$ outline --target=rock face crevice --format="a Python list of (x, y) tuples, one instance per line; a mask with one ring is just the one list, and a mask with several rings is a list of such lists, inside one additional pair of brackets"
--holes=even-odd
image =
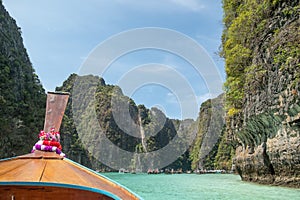
[(275, 175), (275, 171), (271, 161), (268, 154), (267, 155), (266, 148), (266, 143), (263, 143), (263, 153), (262, 153), (264, 160), (264, 165), (267, 166), (268, 170), (271, 175)]

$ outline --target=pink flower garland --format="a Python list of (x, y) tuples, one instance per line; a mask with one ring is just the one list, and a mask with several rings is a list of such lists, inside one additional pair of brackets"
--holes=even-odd
[(50, 152), (55, 152), (61, 156), (65, 157), (65, 154), (60, 150), (62, 149), (60, 143), (60, 133), (58, 132), (54, 132), (54, 128), (51, 128), (50, 132), (49, 133), (45, 133), (42, 129), (39, 134), (39, 138), (40, 140), (33, 146), (32, 153), (36, 150), (38, 150)]

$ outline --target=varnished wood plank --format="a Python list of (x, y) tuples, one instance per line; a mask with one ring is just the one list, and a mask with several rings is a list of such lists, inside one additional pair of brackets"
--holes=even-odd
[(33, 153), (27, 154), (20, 156), (16, 157), (19, 159), (38, 159), (42, 158), (47, 159), (63, 159), (63, 157), (59, 155), (54, 152), (48, 152), (36, 150)]
[(16, 169), (22, 167), (28, 162), (30, 161), (28, 160), (26, 160), (20, 161), (16, 159), (11, 159), (13, 160), (9, 160), (1, 161), (0, 164), (0, 179), (1, 181), (1, 177), (7, 173)]
[(44, 182), (60, 182), (70, 184), (72, 184), (90, 186), (88, 177), (85, 177), (84, 175), (79, 172), (81, 171), (75, 169), (67, 163), (62, 160), (47, 160), (47, 165), (44, 171), (43, 177), (42, 177), (41, 181)]
[[(13, 169), (8, 170), (3, 174), (0, 176), (0, 180), (3, 181), (39, 181), (41, 177), (46, 163), (44, 160), (40, 159), (30, 159), (26, 160), (20, 159), (16, 159), (18, 160), (13, 160), (10, 164), (12, 168)], [(6, 166), (2, 165), (2, 162), (0, 166), (2, 171), (4, 171)]]

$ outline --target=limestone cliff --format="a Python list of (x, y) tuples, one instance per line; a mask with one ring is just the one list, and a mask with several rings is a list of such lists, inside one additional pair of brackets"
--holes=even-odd
[(215, 162), (215, 159), (217, 152), (220, 140), (225, 123), (224, 98), (223, 94), (216, 98), (208, 100), (201, 105), (198, 120), (197, 119), (198, 131), (197, 136), (191, 151), (192, 169), (213, 169), (218, 166)]
[(23, 44), (23, 41), (21, 35), (21, 30), (16, 24), (15, 20), (11, 18), (0, 1), (0, 130), (0, 158), (19, 155), (30, 152), (31, 149), (38, 137), (39, 130), (43, 128), (45, 109), (46, 95), (38, 77), (33, 68)]
[[(62, 144), (64, 151), (69, 158), (91, 168), (101, 170), (111, 170), (100, 161), (104, 157), (106, 162), (110, 162), (109, 166), (114, 166), (113, 157), (118, 156), (120, 152), (124, 151), (139, 154), (150, 152), (154, 152), (166, 146), (173, 139), (176, 134), (185, 134), (191, 125), (189, 119), (185, 123), (181, 123), (177, 120), (168, 119), (159, 109), (155, 108), (148, 109), (142, 105), (136, 105), (132, 99), (122, 94), (121, 89), (117, 86), (106, 84), (102, 78), (95, 76), (79, 76), (73, 73), (61, 86), (56, 88), (57, 91), (61, 91), (70, 92), (70, 96), (61, 128), (62, 136)], [(123, 165), (125, 169), (132, 170), (147, 171), (148, 168), (152, 168), (151, 163), (147, 166), (138, 161), (137, 158), (133, 158), (129, 168), (125, 158), (124, 164), (121, 158), (118, 166)], [(190, 169), (186, 165), (188, 158), (188, 154), (178, 159), (181, 161), (173, 163), (171, 167)], [(109, 141), (112, 148), (104, 148), (104, 141)], [(81, 102), (77, 106), (72, 103), (74, 99)], [(74, 87), (80, 86), (80, 90), (74, 91)], [(93, 117), (96, 117), (95, 124), (91, 123)], [(160, 160), (153, 160), (155, 164)], [(129, 111), (129, 116), (126, 115), (126, 111)], [(140, 124), (139, 128), (133, 125)], [(90, 99), (96, 100), (89, 103)], [(117, 115), (113, 114), (117, 111)]]
[(223, 48), (222, 53), (226, 62), (227, 79), (225, 84), (227, 117), (227, 129), (228, 139), (236, 146), (236, 155), (234, 160), (236, 168), (243, 180), (253, 181), (263, 183), (300, 187), (300, 69), (299, 61), (300, 57), (300, 20), (299, 15), (300, 11), (299, 0), (279, 0), (269, 1), (265, 0), (259, 1), (254, 0), (246, 1), (242, 0), (238, 1), (223, 0), (225, 28), (223, 34)]

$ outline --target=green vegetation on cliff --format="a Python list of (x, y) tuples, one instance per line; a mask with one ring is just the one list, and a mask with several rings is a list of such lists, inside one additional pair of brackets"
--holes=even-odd
[(222, 134), (218, 141), (215, 148), (217, 148), (215, 155), (214, 162), (214, 167), (217, 169), (223, 169), (229, 171), (232, 169), (233, 160), (232, 160), (235, 154), (235, 150), (233, 144), (228, 139), (228, 135), (224, 128), (222, 131)]
[[(169, 144), (173, 137), (178, 134), (178, 130), (182, 132), (187, 131), (192, 123), (187, 121), (186, 128), (179, 129), (180, 123), (175, 120), (168, 119), (161, 111), (156, 108), (147, 109), (144, 105), (136, 106), (133, 100), (122, 94), (121, 89), (117, 86), (106, 84), (103, 79), (96, 76), (79, 76), (73, 73), (61, 86), (56, 88), (57, 91), (62, 91), (71, 93), (62, 124), (61, 130), (62, 134), (62, 143), (64, 151), (70, 158), (91, 168), (107, 170), (107, 167), (100, 162), (102, 157), (110, 157), (113, 153), (110, 148), (105, 149), (101, 146), (107, 138), (117, 149), (135, 153), (139, 153), (152, 152), (160, 149)], [(177, 169), (182, 168), (186, 170), (190, 169), (188, 159), (189, 155), (188, 152), (168, 167)], [(137, 167), (145, 171), (152, 166), (132, 166), (132, 170)], [(95, 110), (97, 120), (96, 124), (91, 124), (93, 116), (93, 110)], [(76, 107), (73, 103), (74, 98), (81, 101)], [(74, 87), (78, 87), (81, 89), (74, 93)], [(133, 165), (138, 165), (136, 160), (133, 160)], [(85, 130), (80, 134), (78, 130)], [(92, 98), (96, 101), (87, 101)], [(128, 109), (129, 116), (125, 114)], [(76, 114), (72, 111), (76, 108)], [(125, 131), (124, 127), (130, 129)], [(76, 123), (75, 119), (80, 119)], [(136, 124), (138, 128), (131, 123)], [(123, 124), (127, 125), (122, 128)], [(116, 111), (117, 115), (113, 115)]]
[[(245, 106), (245, 100), (250, 96), (256, 95), (260, 91), (265, 90), (269, 80), (270, 71), (278, 70), (282, 73), (294, 73), (293, 81), (289, 86), (291, 90), (296, 88), (299, 83), (300, 71), (295, 69), (299, 68), (300, 46), (299, 37), (299, 1), (291, 1), (277, 0), (271, 1), (265, 0), (261, 1), (253, 0), (241, 1), (223, 0), (224, 16), (224, 22), (225, 26), (222, 38), (222, 50), (221, 55), (225, 58), (227, 79), (225, 83), (226, 101), (226, 108), (228, 117), (233, 119), (237, 117), (240, 118)], [(250, 145), (256, 144), (256, 135), (250, 134), (248, 130), (235, 135), (244, 143)], [(284, 23), (286, 25), (283, 29)]]
[(46, 95), (37, 75), (33, 69), (26, 51), (24, 47), (20, 29), (16, 24), (15, 20), (11, 18), (3, 6), (1, 1), (0, 6), (0, 89), (0, 125), (1, 129), (0, 138), (1, 138), (0, 145), (0, 157), (8, 157), (22, 154), (30, 152), (39, 132), (39, 130), (43, 128), (45, 109)]
[(216, 98), (208, 100), (201, 104), (199, 116), (197, 122), (198, 128), (198, 132), (190, 154), (191, 163), (191, 167), (193, 170), (202, 169), (214, 169), (219, 166), (217, 160), (215, 159), (218, 153), (219, 146), (224, 127), (225, 123), (224, 119), (225, 115), (223, 102), (224, 100), (224, 95), (222, 94)]

